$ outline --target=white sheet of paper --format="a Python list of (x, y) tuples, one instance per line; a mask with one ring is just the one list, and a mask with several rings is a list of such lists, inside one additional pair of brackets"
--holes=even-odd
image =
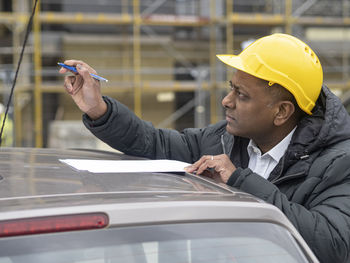
[(88, 171), (94, 173), (120, 173), (143, 172), (184, 172), (184, 168), (191, 164), (179, 161), (160, 159), (162, 160), (101, 160), (79, 159), (60, 159), (60, 161), (78, 170), (83, 170)]

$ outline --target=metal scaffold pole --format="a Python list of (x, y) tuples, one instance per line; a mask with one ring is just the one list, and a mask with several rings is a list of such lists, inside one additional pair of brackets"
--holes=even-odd
[[(226, 50), (227, 54), (233, 54), (234, 48), (233, 44), (234, 40), (233, 23), (231, 22), (231, 18), (233, 11), (233, 0), (227, 0), (226, 3)], [(231, 72), (229, 71), (227, 71), (227, 80), (231, 78)]]
[(141, 57), (140, 30), (140, 26), (141, 22), (139, 0), (133, 0), (134, 23), (133, 26), (133, 46), (134, 80), (134, 111), (137, 116), (141, 118), (142, 116), (142, 106), (141, 75), (140, 71), (141, 69)]
[(35, 119), (35, 147), (43, 147), (43, 126), (42, 122), (43, 118), (42, 113), (42, 89), (41, 91), (42, 83), (42, 67), (41, 44), (41, 22), (39, 18), (40, 16), (40, 0), (39, 0), (37, 6), (36, 15), (33, 21), (34, 45), (34, 75), (35, 73), (34, 79), (35, 83), (34, 90), (34, 102), (35, 109), (34, 107), (35, 116), (34, 121)]
[[(13, 102), (14, 106), (14, 121), (15, 127), (14, 134), (15, 138), (14, 143), (15, 146), (19, 146), (21, 145), (22, 135), (22, 118), (21, 109), (17, 102), (18, 100), (18, 92), (15, 91), (14, 96)], [(22, 23), (18, 22), (13, 24), (12, 38), (13, 48), (13, 65), (15, 65), (15, 62), (19, 60), (20, 41), (20, 37), (22, 30), (23, 32), (24, 27)], [(14, 0), (12, 3), (12, 8), (15, 13), (19, 12), (19, 6), (18, 0)]]
[(292, 0), (285, 0), (285, 17), (286, 21), (285, 26), (285, 33), (290, 34), (292, 34), (292, 4)]
[(216, 71), (216, 1), (214, 0), (210, 0), (210, 55), (210, 103), (211, 117), (210, 119), (211, 123), (215, 123), (218, 121), (217, 116), (217, 100)]

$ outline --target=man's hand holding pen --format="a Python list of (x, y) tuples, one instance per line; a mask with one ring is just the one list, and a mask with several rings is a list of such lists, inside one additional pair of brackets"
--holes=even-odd
[[(92, 77), (91, 74), (96, 74), (96, 71), (87, 64), (82, 61), (76, 60), (66, 60), (64, 63), (67, 65), (75, 67), (77, 72), (72, 72), (76, 75), (72, 76), (65, 76), (64, 86), (66, 90), (71, 96), (80, 109), (85, 113), (93, 120), (97, 119), (106, 113), (108, 107), (102, 97), (100, 89), (100, 82)], [(62, 67), (59, 72), (63, 74), (69, 71), (67, 68)]]
[(219, 183), (226, 183), (232, 174), (236, 169), (234, 165), (226, 154), (216, 155), (217, 156), (209, 155), (205, 155), (201, 157), (198, 161), (189, 166), (185, 168), (185, 171), (189, 173), (194, 173), (211, 178)]

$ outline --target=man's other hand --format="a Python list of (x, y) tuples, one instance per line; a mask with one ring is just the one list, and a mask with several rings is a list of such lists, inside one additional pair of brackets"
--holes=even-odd
[(222, 154), (220, 155), (205, 155), (201, 157), (198, 161), (189, 166), (185, 168), (185, 171), (189, 173), (195, 173), (198, 175), (209, 177), (219, 183), (226, 183), (232, 174), (236, 169), (234, 165), (226, 154)]

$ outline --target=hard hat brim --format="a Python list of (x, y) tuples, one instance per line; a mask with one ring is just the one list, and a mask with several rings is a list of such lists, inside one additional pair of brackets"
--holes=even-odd
[(242, 59), (238, 56), (236, 55), (220, 54), (215, 56), (219, 59), (224, 63), (230, 66), (239, 70), (247, 72), (246, 71), (246, 70), (243, 63)]

